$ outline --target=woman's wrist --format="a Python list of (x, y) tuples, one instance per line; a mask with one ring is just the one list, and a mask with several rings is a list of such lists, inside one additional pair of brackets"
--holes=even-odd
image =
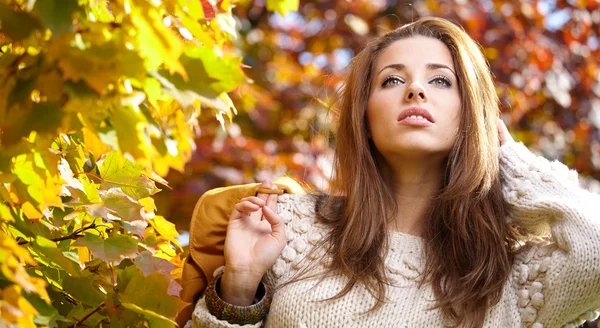
[(262, 277), (257, 277), (253, 275), (243, 273), (233, 272), (225, 267), (224, 273), (221, 277), (219, 295), (224, 301), (237, 306), (248, 306), (253, 303), (257, 290), (261, 282)]
[[(232, 304), (220, 297), (222, 294), (221, 285), (224, 274), (221, 271), (208, 285), (204, 296), (208, 311), (220, 320), (225, 320), (232, 324), (246, 325), (247, 324), (256, 324), (266, 317), (270, 308), (272, 297), (272, 291), (270, 286), (259, 280), (257, 287), (253, 287), (251, 305), (241, 306)], [(235, 286), (244, 286), (241, 288), (249, 289), (251, 284), (240, 284), (236, 283)]]

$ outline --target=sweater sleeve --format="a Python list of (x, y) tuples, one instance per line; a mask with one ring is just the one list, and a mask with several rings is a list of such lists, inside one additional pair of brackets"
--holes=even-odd
[(526, 235), (535, 236), (548, 236), (548, 242), (529, 243), (521, 253), (517, 255), (514, 269), (519, 309), (524, 324), (535, 328), (550, 327), (576, 326), (587, 320), (594, 320), (598, 315), (596, 309), (600, 308), (600, 195), (591, 193), (579, 187), (577, 173), (556, 160), (551, 162), (530, 152), (522, 143), (512, 142), (500, 147), (500, 167), (504, 196), (510, 207), (509, 222)]
[(217, 318), (217, 317), (210, 313), (206, 304), (204, 295), (196, 304), (191, 320), (186, 324), (186, 328), (237, 328), (241, 327), (250, 328), (257, 328), (262, 327), (264, 321), (260, 321), (255, 324), (240, 325), (238, 324), (232, 324), (225, 320), (221, 320)]

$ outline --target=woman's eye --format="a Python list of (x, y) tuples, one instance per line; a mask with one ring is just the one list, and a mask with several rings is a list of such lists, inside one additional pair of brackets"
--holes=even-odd
[(431, 82), (438, 86), (445, 87), (449, 87), (452, 85), (450, 81), (450, 80), (445, 77), (440, 76), (433, 79)]
[(391, 78), (387, 78), (383, 83), (382, 86), (394, 85), (398, 85), (404, 83), (403, 81), (395, 77), (389, 77)]

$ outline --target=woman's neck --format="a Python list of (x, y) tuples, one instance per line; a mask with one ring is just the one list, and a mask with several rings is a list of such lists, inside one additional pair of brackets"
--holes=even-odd
[(396, 165), (393, 169), (392, 176), (394, 195), (397, 205), (397, 215), (389, 229), (419, 236), (423, 235), (425, 223), (433, 205), (434, 198), (438, 195), (443, 183), (443, 169), (438, 165), (421, 161), (411, 164), (403, 161), (402, 165)]

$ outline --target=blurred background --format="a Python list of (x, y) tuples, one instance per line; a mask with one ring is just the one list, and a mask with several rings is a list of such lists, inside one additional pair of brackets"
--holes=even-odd
[(595, 192), (600, 192), (600, 6), (598, 1), (400, 1), (396, 0), (320, 1), (300, 1), (299, 9), (284, 16), (266, 10), (264, 0), (238, 2), (233, 12), (239, 37), (234, 41), (242, 53), (245, 74), (253, 81), (230, 94), (238, 110), (232, 124), (223, 131), (213, 115), (200, 115), (201, 136), (196, 140), (197, 148), (182, 174), (172, 170), (166, 178), (173, 188), (154, 195), (158, 210), (175, 224), (182, 235), (180, 239), (185, 245), (190, 217), (197, 199), (208, 189), (227, 185), (249, 183), (287, 175), (306, 182), (319, 189), (327, 190), (331, 167), (331, 133), (328, 106), (332, 94), (342, 81), (348, 61), (372, 38), (424, 16), (440, 16), (460, 24), (481, 46), (494, 74), (504, 117), (514, 138), (523, 142), (536, 152), (548, 158), (560, 160), (579, 172), (582, 185)]

